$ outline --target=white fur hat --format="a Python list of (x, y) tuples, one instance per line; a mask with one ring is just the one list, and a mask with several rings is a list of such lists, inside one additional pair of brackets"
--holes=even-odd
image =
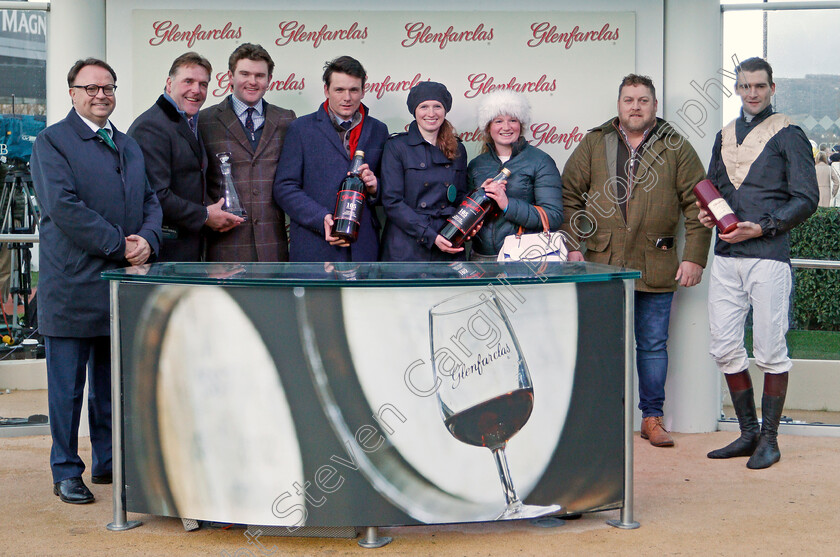
[(531, 117), (531, 107), (527, 98), (522, 94), (511, 90), (503, 89), (499, 89), (486, 95), (479, 106), (478, 111), (478, 125), (481, 130), (484, 130), (489, 122), (500, 115), (506, 115), (515, 117), (519, 120), (523, 133), (527, 128), (530, 123)]

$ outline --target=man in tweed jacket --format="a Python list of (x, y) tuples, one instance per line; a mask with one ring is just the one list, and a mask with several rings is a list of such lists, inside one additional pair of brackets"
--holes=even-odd
[(209, 198), (214, 202), (223, 196), (223, 184), (218, 153), (231, 153), (232, 177), (241, 202), (248, 215), (245, 222), (225, 232), (208, 231), (206, 260), (224, 262), (269, 262), (288, 261), (288, 249), (284, 212), (272, 201), (272, 186), (287, 127), (295, 118), (295, 112), (268, 104), (263, 98), (271, 81), (274, 63), (267, 51), (259, 45), (244, 43), (235, 49), (229, 59), (229, 77), (233, 93), (216, 106), (201, 110), (199, 121), (199, 127), (208, 159), (207, 186)]
[[(565, 220), (561, 228), (570, 237), (569, 260), (595, 262), (640, 270), (642, 274), (635, 287), (635, 329), (640, 402), (643, 418), (641, 434), (655, 446), (673, 446), (673, 440), (663, 425), (664, 388), (667, 371), (667, 344), (671, 302), (678, 285), (689, 287), (700, 283), (708, 255), (711, 233), (699, 221), (692, 187), (705, 178), (704, 168), (694, 149), (666, 121), (656, 118), (657, 103), (653, 84), (649, 77), (630, 74), (623, 79), (619, 90), (618, 117), (590, 130), (567, 162), (563, 173)], [(681, 212), (685, 215), (685, 243), (681, 263), (676, 248), (676, 238)], [(585, 257), (579, 245), (583, 239), (586, 245)]]

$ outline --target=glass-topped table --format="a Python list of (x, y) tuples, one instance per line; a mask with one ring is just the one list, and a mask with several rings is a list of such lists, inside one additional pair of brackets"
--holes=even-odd
[(559, 264), (476, 262), (439, 262), (413, 263), (163, 263), (112, 270), (101, 274), (105, 279), (129, 282), (183, 284), (258, 286), (354, 287), (423, 285), (428, 286), (458, 286), (487, 284), (500, 278), (515, 284), (578, 282), (593, 282), (617, 279), (633, 279), (641, 277), (638, 271), (594, 263), (580, 262)]
[[(581, 262), (558, 264), (456, 262), (452, 263), (333, 263), (237, 264), (163, 263), (102, 273), (111, 282), (113, 395), (114, 413), (114, 530), (130, 527), (125, 511), (252, 525), (293, 531), (299, 527), (382, 526), (516, 519), (517, 496), (535, 516), (622, 509), (618, 527), (635, 527), (632, 515), (632, 408), (633, 392), (632, 293), (637, 271)], [(511, 466), (497, 454), (500, 441)]]

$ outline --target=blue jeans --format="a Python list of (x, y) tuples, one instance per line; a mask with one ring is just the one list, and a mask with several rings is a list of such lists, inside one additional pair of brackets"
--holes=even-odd
[(642, 412), (643, 417), (662, 416), (665, 397), (665, 386), (668, 364), (667, 345), (671, 305), (674, 292), (654, 293), (635, 291), (635, 314), (636, 359), (639, 387), (639, 408)]

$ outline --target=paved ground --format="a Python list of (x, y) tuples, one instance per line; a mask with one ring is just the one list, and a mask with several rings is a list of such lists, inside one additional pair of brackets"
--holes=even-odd
[[(840, 439), (782, 435), (782, 461), (766, 471), (746, 470), (745, 459), (714, 461), (705, 458), (705, 453), (730, 441), (735, 434), (720, 432), (708, 434), (676, 434), (677, 447), (658, 450), (636, 437), (635, 518), (642, 524), (638, 530), (619, 530), (606, 525), (605, 520), (619, 517), (618, 511), (590, 514), (554, 529), (539, 528), (527, 522), (398, 528), (384, 531), (395, 541), (381, 550), (359, 549), (355, 541), (293, 538), (262, 538), (266, 555), (301, 556), (323, 555), (442, 556), (640, 555), (780, 555), (837, 556), (840, 549)], [(257, 546), (248, 545), (242, 530), (202, 530), (186, 533), (179, 520), (129, 513), (129, 518), (145, 521), (139, 529), (118, 533), (105, 530), (112, 517), (110, 486), (90, 485), (98, 501), (81, 507), (62, 503), (53, 495), (48, 466), (49, 440), (47, 436), (0, 438), (0, 556), (149, 556), (260, 556)], [(89, 463), (89, 446), (84, 439), (82, 457)]]

